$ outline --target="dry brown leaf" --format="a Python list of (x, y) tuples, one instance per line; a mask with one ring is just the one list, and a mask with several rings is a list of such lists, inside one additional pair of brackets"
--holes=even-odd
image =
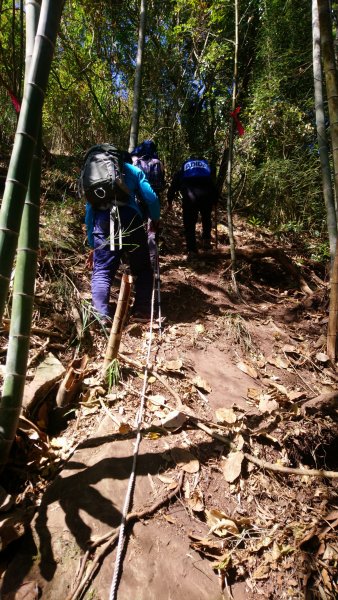
[(235, 440), (236, 446), (236, 450), (239, 451), (243, 449), (245, 442), (245, 441), (242, 435), (240, 434), (236, 436)]
[(286, 359), (279, 356), (273, 357), (271, 356), (267, 358), (267, 362), (272, 365), (278, 367), (276, 368), (287, 369), (289, 366), (289, 361)]
[(269, 385), (276, 389), (278, 391), (282, 394), (287, 396), (288, 393), (286, 387), (283, 385), (279, 384), (274, 381), (270, 380), (267, 381), (269, 381)]
[(176, 371), (180, 372), (181, 369), (183, 365), (183, 361), (180, 359), (174, 359), (176, 360), (166, 361), (163, 366), (163, 367), (165, 370), (172, 371)]
[(227, 482), (231, 483), (237, 479), (241, 473), (242, 463), (244, 458), (244, 454), (240, 451), (236, 452), (231, 452), (222, 464), (222, 468), (224, 476)]
[(162, 483), (169, 484), (175, 483), (176, 486), (176, 484), (174, 479), (166, 475), (160, 474), (161, 473), (157, 474), (157, 477)]
[(324, 352), (320, 352), (316, 354), (316, 359), (320, 362), (325, 363), (329, 361), (330, 360), (327, 354), (323, 353)]
[(168, 522), (172, 524), (176, 524), (177, 523), (177, 519), (176, 519), (170, 515), (164, 515), (164, 519)]
[(208, 383), (203, 379), (199, 376), (197, 376), (192, 380), (192, 384), (206, 392), (210, 393), (212, 390), (212, 389)]
[(293, 402), (294, 402), (301, 399), (306, 397), (306, 393), (303, 391), (289, 391), (287, 395), (290, 401)]
[(119, 427), (118, 432), (123, 435), (124, 435), (130, 432), (132, 429), (131, 427), (128, 423), (122, 422)]
[(211, 509), (210, 511), (206, 509), (205, 513), (208, 527), (209, 527), (211, 532), (221, 537), (226, 536), (230, 534), (236, 535), (240, 532), (234, 520), (230, 519), (227, 515), (220, 510), (216, 509)]
[(155, 394), (157, 395), (152, 395), (148, 396), (148, 400), (153, 404), (157, 406), (164, 406), (166, 402), (166, 398), (164, 396), (160, 394)]
[(195, 512), (202, 512), (204, 509), (204, 502), (203, 495), (201, 491), (197, 489), (195, 489), (191, 496), (188, 500), (188, 506)]
[(237, 368), (241, 370), (243, 372), (253, 378), (257, 379), (258, 377), (257, 371), (251, 366), (243, 362), (240, 362), (236, 364)]
[(287, 344), (282, 347), (282, 351), (288, 354), (292, 354), (294, 353), (298, 354), (297, 348), (294, 346), (290, 344)]
[(255, 388), (248, 388), (247, 393), (247, 398), (254, 400), (257, 400), (261, 394), (263, 390), (259, 390)]
[(279, 406), (278, 402), (277, 402), (267, 395), (264, 395), (260, 400), (258, 408), (263, 413), (267, 412), (267, 413), (271, 414), (271, 413), (279, 408)]
[(182, 448), (171, 448), (171, 454), (173, 459), (176, 464), (186, 472), (191, 473), (195, 473), (199, 471), (199, 462), (194, 456), (194, 455), (187, 450)]
[(324, 559), (322, 560), (335, 561), (335, 563), (338, 559), (338, 550), (333, 546), (329, 544), (327, 544), (322, 558)]
[(13, 505), (15, 501), (15, 499), (12, 495), (8, 494), (6, 490), (1, 486), (0, 487), (0, 512), (6, 512), (10, 510)]
[(164, 427), (168, 429), (178, 429), (187, 421), (188, 417), (180, 411), (175, 410), (173, 411), (172, 411), (163, 418), (163, 416), (161, 420), (163, 428)]
[(70, 440), (68, 438), (61, 436), (59, 437), (55, 437), (50, 439), (50, 444), (52, 448), (60, 449), (64, 449), (69, 447), (71, 444)]
[(223, 423), (232, 424), (236, 422), (237, 421), (237, 417), (233, 409), (231, 407), (230, 409), (224, 408), (220, 408), (215, 411), (216, 418), (216, 422), (219, 423)]
[(261, 564), (255, 571), (252, 576), (255, 580), (260, 580), (267, 579), (269, 576), (271, 571), (271, 567), (270, 566), (265, 564)]

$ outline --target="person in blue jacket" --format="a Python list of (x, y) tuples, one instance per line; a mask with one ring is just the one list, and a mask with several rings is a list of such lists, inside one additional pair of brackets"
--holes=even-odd
[(167, 194), (168, 206), (171, 209), (173, 201), (177, 193), (180, 192), (182, 197), (183, 221), (188, 258), (193, 258), (198, 252), (196, 237), (196, 226), (199, 214), (201, 215), (202, 227), (202, 245), (204, 249), (211, 249), (212, 209), (218, 200), (218, 192), (211, 176), (211, 170), (207, 160), (203, 158), (191, 157), (183, 163), (179, 171), (176, 172), (169, 187)]
[(145, 321), (150, 318), (153, 277), (146, 232), (144, 228), (141, 211), (136, 200), (136, 194), (140, 196), (146, 204), (151, 219), (156, 227), (160, 217), (160, 206), (158, 197), (151, 187), (142, 171), (128, 162), (123, 162), (124, 182), (130, 193), (128, 204), (118, 207), (120, 224), (122, 231), (122, 249), (116, 245), (114, 250), (110, 250), (110, 209), (96, 211), (88, 201), (86, 207), (85, 221), (87, 232), (88, 243), (93, 250), (92, 254), (93, 266), (92, 281), (91, 285), (93, 306), (104, 322), (108, 324), (112, 316), (109, 305), (110, 291), (123, 251), (128, 253), (131, 272), (134, 280), (135, 297), (133, 309), (133, 314), (136, 319)]

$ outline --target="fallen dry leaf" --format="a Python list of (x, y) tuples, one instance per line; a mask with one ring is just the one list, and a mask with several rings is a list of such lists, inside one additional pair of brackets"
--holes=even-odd
[(186, 472), (191, 473), (195, 473), (199, 471), (199, 462), (194, 456), (194, 455), (187, 450), (182, 448), (171, 448), (171, 454), (173, 459), (176, 464)]
[(264, 413), (266, 412), (270, 414), (271, 413), (279, 408), (279, 406), (278, 402), (277, 402), (267, 395), (264, 395), (260, 400), (259, 405), (258, 407), (261, 412)]
[(181, 369), (183, 365), (183, 361), (180, 359), (175, 359), (177, 360), (166, 361), (163, 366), (163, 369), (170, 371), (173, 371), (180, 372)]
[(298, 352), (296, 347), (290, 344), (287, 344), (282, 347), (282, 351), (288, 354), (298, 353)]
[(157, 406), (164, 406), (166, 402), (166, 398), (163, 395), (159, 394), (155, 394), (157, 395), (152, 395), (148, 396), (148, 401)]
[(236, 364), (237, 368), (241, 370), (243, 372), (253, 378), (257, 379), (258, 377), (257, 371), (251, 366), (243, 362), (240, 362)]
[(123, 435), (124, 435), (130, 432), (132, 429), (131, 427), (128, 423), (122, 422), (119, 427), (118, 432)]
[(262, 392), (262, 390), (259, 390), (255, 388), (248, 388), (247, 393), (247, 398), (250, 399), (254, 400), (258, 399)]
[(236, 422), (237, 421), (237, 417), (233, 409), (231, 407), (230, 409), (224, 408), (220, 408), (215, 411), (216, 418), (216, 422), (219, 423), (223, 423), (232, 424)]
[(196, 334), (197, 333), (202, 333), (206, 330), (205, 329), (204, 325), (200, 324), (197, 324), (195, 327)]
[(279, 356), (273, 357), (271, 356), (267, 358), (267, 362), (272, 365), (278, 367), (276, 368), (287, 369), (289, 366), (289, 361), (286, 359)]
[(231, 483), (237, 479), (241, 473), (242, 463), (244, 458), (244, 454), (240, 451), (236, 452), (231, 452), (227, 457), (222, 464), (222, 468), (224, 476), (227, 482)]
[(265, 564), (261, 564), (255, 571), (252, 576), (255, 580), (261, 580), (265, 579), (269, 577), (271, 572), (271, 567)]
[(221, 537), (226, 536), (230, 534), (236, 535), (240, 532), (234, 520), (230, 519), (227, 515), (220, 510), (216, 509), (212, 509), (210, 510), (206, 510), (205, 512), (207, 523), (210, 529), (209, 533), (213, 533)]
[(162, 426), (168, 429), (178, 429), (187, 421), (188, 417), (180, 411), (175, 410), (173, 411), (172, 411), (163, 418), (161, 418), (161, 420)]
[(157, 474), (157, 477), (162, 483), (169, 484), (175, 483), (174, 479), (166, 475), (161, 474)]
[(301, 399), (306, 397), (306, 392), (302, 391), (289, 391), (287, 395), (288, 397), (291, 402), (294, 402)]
[(191, 496), (188, 500), (188, 506), (195, 512), (202, 512), (204, 509), (204, 503), (203, 494), (200, 490), (196, 489), (195, 489)]
[(192, 380), (192, 384), (206, 392), (210, 393), (212, 390), (212, 389), (208, 383), (203, 379), (199, 376), (197, 376)]
[(168, 522), (172, 524), (176, 524), (177, 522), (177, 520), (173, 517), (170, 515), (164, 515), (164, 519)]

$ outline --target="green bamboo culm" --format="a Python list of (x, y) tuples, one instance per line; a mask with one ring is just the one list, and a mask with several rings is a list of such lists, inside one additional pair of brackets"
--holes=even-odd
[(23, 210), (36, 143), (40, 128), (43, 103), (54, 51), (57, 34), (59, 28), (64, 0), (42, 0), (38, 29), (35, 40), (34, 49), (28, 78), (24, 90), (24, 94), (13, 147), (0, 214), (0, 322), (2, 319), (6, 303), (11, 273), (14, 261)]
[[(16, 431), (21, 408), (26, 376), (34, 298), (35, 281), (39, 243), (40, 182), (41, 178), (41, 116), (35, 151), (32, 158), (28, 187), (25, 199), (20, 229), (14, 283), (12, 309), (4, 384), (0, 407), (0, 469), (6, 464)], [(30, 69), (33, 58), (41, 4), (40, 0), (27, 0), (26, 5), (26, 58), (25, 87), (29, 85)]]

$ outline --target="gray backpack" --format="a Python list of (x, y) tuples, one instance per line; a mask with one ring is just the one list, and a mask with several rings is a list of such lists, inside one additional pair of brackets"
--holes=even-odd
[(109, 144), (94, 145), (88, 150), (85, 156), (79, 180), (79, 191), (81, 196), (85, 196), (86, 200), (91, 204), (94, 209), (104, 210), (113, 206), (121, 206), (129, 204), (129, 191), (123, 180), (123, 161), (121, 152), (113, 146)]

